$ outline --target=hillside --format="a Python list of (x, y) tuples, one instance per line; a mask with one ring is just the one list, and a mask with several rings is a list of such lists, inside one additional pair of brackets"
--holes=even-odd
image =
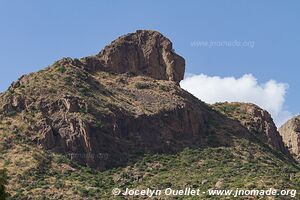
[(239, 121), (243, 126), (247, 128), (249, 132), (250, 132), (262, 141), (267, 144), (279, 151), (289, 156), (289, 151), (285, 145), (282, 138), (280, 134), (277, 130), (277, 128), (271, 116), (267, 111), (262, 109), (255, 105), (250, 103), (245, 103), (233, 102), (229, 103), (225, 102), (223, 103), (218, 103), (211, 105), (214, 109), (224, 114), (230, 118)]
[[(184, 77), (185, 60), (174, 52), (171, 41), (156, 31), (138, 31), (118, 38), (96, 55), (78, 59), (64, 58), (38, 72), (23, 76), (11, 85), (9, 89), (0, 95), (0, 149), (1, 153), (0, 168), (7, 168), (8, 178), (7, 191), (13, 199), (114, 199), (111, 193), (113, 188), (183, 188), (187, 186), (204, 190), (215, 188), (237, 189), (235, 188), (262, 189), (276, 188), (281, 189), (300, 189), (300, 169), (291, 158), (267, 111), (260, 112), (269, 119), (257, 120), (253, 114), (245, 116), (246, 111), (234, 112), (234, 117), (224, 111), (224, 106), (209, 106), (179, 87), (179, 83)], [(248, 120), (254, 120), (253, 127), (239, 121), (244, 117)], [(206, 194), (202, 194), (202, 198), (211, 198)], [(286, 200), (291, 197), (279, 197)]]

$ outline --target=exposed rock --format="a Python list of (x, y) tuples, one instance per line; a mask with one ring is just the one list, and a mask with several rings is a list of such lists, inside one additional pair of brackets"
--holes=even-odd
[(16, 94), (14, 95), (7, 95), (4, 97), (4, 101), (2, 106), (1, 107), (2, 112), (6, 114), (8, 114), (14, 112), (20, 112), (24, 110), (26, 108), (27, 104), (24, 96), (23, 96)]
[(231, 103), (226, 102), (224, 103), (217, 103), (213, 105), (215, 109), (232, 118), (237, 120), (252, 133), (264, 142), (269, 144), (269, 145), (285, 154), (289, 154), (289, 153), (282, 140), (282, 138), (278, 131), (276, 126), (271, 116), (268, 112), (253, 104), (249, 103), (239, 103), (235, 102)]
[(289, 120), (283, 125), (279, 128), (279, 131), (282, 137), (285, 144), (288, 148), (289, 150), (296, 160), (300, 162), (300, 115), (298, 116), (293, 118)]
[(15, 89), (21, 86), (22, 84), (23, 86), (24, 80), (25, 78), (26, 80), (26, 75), (22, 75), (17, 81), (12, 82), (12, 83), (9, 88), (9, 90)]
[(223, 184), (223, 179), (219, 179), (217, 182), (216, 181), (215, 188), (220, 189), (223, 187), (224, 183)]
[[(174, 52), (171, 41), (158, 32), (155, 31), (139, 30), (137, 32), (125, 35), (117, 39), (107, 46), (95, 57), (88, 57), (82, 60), (87, 65), (94, 69), (98, 67), (104, 67), (113, 72), (122, 73), (130, 72), (136, 75), (145, 75), (157, 79), (174, 81), (178, 83), (184, 78), (185, 60)], [(101, 64), (98, 63), (99, 60)]]
[(23, 97), (19, 95), (14, 95), (12, 99), (11, 105), (18, 111), (24, 110), (26, 106), (25, 105), (25, 101), (24, 97)]
[(42, 143), (46, 149), (50, 149), (54, 147), (56, 145), (55, 142), (54, 134), (52, 128), (49, 126), (48, 126), (43, 129), (42, 130), (40, 141), (40, 143)]
[(83, 100), (81, 100), (77, 97), (69, 95), (65, 95), (62, 99), (62, 101), (68, 112), (79, 112), (81, 110), (87, 111), (87, 106)]
[(64, 58), (56, 62), (54, 65), (65, 66), (72, 66), (84, 69), (90, 72), (105, 71), (122, 74), (123, 73), (131, 73), (134, 75), (145, 75), (156, 79), (173, 81), (179, 83), (184, 78), (185, 64), (185, 59), (175, 53), (170, 40), (157, 31), (145, 30), (139, 30), (137, 31), (120, 37), (107, 46), (98, 54), (94, 56), (85, 57), (79, 60), (78, 59)]

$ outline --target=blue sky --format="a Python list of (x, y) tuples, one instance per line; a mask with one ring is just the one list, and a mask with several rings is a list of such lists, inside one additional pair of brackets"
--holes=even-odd
[[(285, 98), (284, 108), (294, 114), (300, 112), (300, 104), (298, 103), (300, 82), (299, 74), (300, 70), (300, 27), (299, 23), (300, 15), (300, 1), (291, 1), (261, 0), (249, 1), (242, 0), (220, 1), (209, 0), (205, 1), (160, 1), (156, 0), (148, 1), (133, 0), (123, 1), (112, 0), (108, 1), (92, 0), (87, 1), (71, 0), (53, 0), (49, 1), (29, 0), (0, 0), (0, 91), (5, 91), (12, 81), (16, 80), (20, 75), (36, 71), (45, 67), (61, 57), (81, 57), (97, 53), (107, 44), (120, 35), (140, 29), (153, 29), (161, 32), (172, 40), (176, 51), (186, 59), (186, 72), (190, 73), (224, 77), (231, 76), (238, 78), (246, 74), (252, 74), (261, 85), (272, 79), (289, 85)], [(247, 47), (239, 47), (217, 46), (210, 48), (201, 46), (195, 47), (190, 44), (195, 41), (219, 42), (224, 41), (251, 41), (255, 44), (253, 48)]]

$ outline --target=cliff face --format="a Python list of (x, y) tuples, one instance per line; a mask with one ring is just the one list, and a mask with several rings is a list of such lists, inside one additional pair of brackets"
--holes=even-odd
[(300, 162), (300, 115), (289, 120), (279, 128), (279, 131), (282, 137), (285, 144), (288, 148), (291, 153), (298, 162)]
[(183, 79), (185, 68), (185, 60), (180, 56), (175, 53), (171, 41), (158, 32), (154, 31), (139, 30), (134, 33), (127, 34), (115, 40), (109, 45), (104, 48), (99, 54), (81, 59), (82, 63), (78, 62), (77, 65), (90, 71), (95, 71), (99, 70), (118, 73), (119, 74), (126, 73), (130, 73), (134, 75), (143, 75), (151, 77), (155, 79), (164, 80), (169, 80), (178, 83)]
[(157, 79), (174, 81), (178, 83), (183, 79), (185, 67), (185, 60), (174, 52), (171, 41), (158, 32), (154, 31), (147, 31), (141, 30), (134, 33), (123, 36), (114, 41), (103, 49), (97, 56), (105, 66), (109, 67), (113, 71), (119, 73), (131, 72), (137, 75), (145, 75)]
[(217, 103), (213, 105), (213, 108), (221, 112), (227, 116), (233, 119), (237, 120), (253, 134), (263, 142), (268, 144), (277, 150), (283, 153), (288, 155), (289, 153), (288, 149), (284, 145), (282, 138), (277, 129), (276, 125), (275, 125), (271, 116), (266, 110), (264, 110), (253, 104), (247, 103), (237, 103), (239, 102), (230, 103), (224, 102), (226, 103)]

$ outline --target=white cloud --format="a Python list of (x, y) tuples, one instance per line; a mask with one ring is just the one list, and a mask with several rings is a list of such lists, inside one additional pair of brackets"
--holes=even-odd
[(246, 74), (239, 78), (231, 77), (208, 76), (203, 74), (197, 75), (190, 74), (180, 83), (181, 87), (185, 89), (203, 101), (211, 104), (212, 103), (228, 101), (229, 102), (246, 102), (253, 103), (268, 111), (272, 116), (277, 126), (281, 125), (288, 119), (292, 116), (290, 112), (286, 110), (284, 106), (285, 98), (286, 93), (288, 88), (288, 84), (284, 83), (279, 83), (274, 80), (270, 80), (262, 84), (258, 83), (257, 79), (251, 74)]

